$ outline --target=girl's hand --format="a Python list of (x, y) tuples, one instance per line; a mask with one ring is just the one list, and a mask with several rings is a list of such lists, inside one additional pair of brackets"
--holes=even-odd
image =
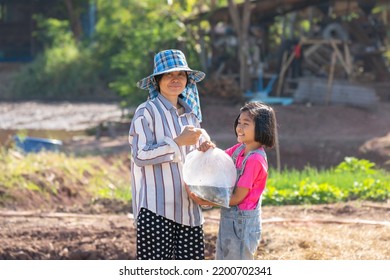
[(209, 149), (211, 148), (215, 148), (216, 146), (213, 142), (209, 141), (207, 141), (203, 142), (199, 147), (198, 150), (204, 152), (205, 152)]
[(204, 200), (200, 198), (190, 191), (190, 190), (187, 184), (185, 184), (185, 188), (187, 192), (187, 193), (192, 200), (196, 203), (201, 206), (215, 206), (217, 205), (212, 203), (212, 202), (205, 200)]

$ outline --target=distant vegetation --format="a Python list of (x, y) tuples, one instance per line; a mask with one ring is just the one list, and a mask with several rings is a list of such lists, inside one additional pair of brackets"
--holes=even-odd
[(67, 21), (62, 21), (55, 19), (46, 19), (37, 16), (36, 20), (41, 31), (46, 36), (41, 36), (47, 47), (44, 52), (38, 55), (33, 62), (25, 65), (18, 74), (13, 81), (13, 97), (19, 99), (30, 99), (39, 98), (48, 100), (53, 99), (75, 99), (90, 98), (101, 95), (105, 87), (104, 82), (99, 77), (99, 71), (96, 70), (101, 68), (101, 64), (94, 56), (92, 49), (84, 47), (75, 41), (69, 31), (69, 25)]
[[(136, 82), (151, 72), (154, 54), (163, 49), (170, 48), (181, 48), (187, 55), (189, 65), (196, 69), (202, 69), (200, 54), (201, 48), (211, 48), (209, 36), (202, 36), (211, 32), (208, 20), (188, 23), (189, 19), (195, 18), (197, 13), (228, 6), (229, 1), (191, 0), (172, 1), (140, 0), (78, 0), (73, 2), (73, 8), (63, 6), (66, 1), (58, 1), (54, 9), (58, 18), (50, 18), (35, 14), (34, 25), (38, 27), (34, 34), (37, 39), (37, 45), (43, 46), (43, 50), (32, 63), (26, 64), (14, 80), (6, 98), (23, 99), (79, 99), (114, 98), (121, 101), (122, 106), (138, 104), (145, 100), (146, 92), (136, 88)], [(276, 17), (268, 32), (271, 48), (277, 49), (281, 43), (282, 34), (289, 28), (285, 17)], [(83, 34), (82, 28), (74, 28), (81, 25), (80, 19), (82, 14), (87, 12), (86, 7), (93, 2), (96, 6), (96, 23), (91, 34)], [(294, 29), (297, 36), (298, 30), (309, 31), (310, 21), (304, 16), (296, 20), (299, 27)], [(352, 18), (357, 14), (345, 14), (345, 19)], [(390, 50), (386, 50), (384, 54), (386, 58), (390, 58)], [(383, 8), (378, 7), (373, 11), (378, 14)], [(230, 2), (241, 3), (244, 1), (235, 0)]]
[[(44, 47), (44, 51), (22, 69), (13, 82), (13, 98), (26, 99), (42, 98), (47, 99), (90, 99), (94, 96), (115, 97), (122, 100), (122, 105), (137, 104), (146, 99), (146, 92), (136, 88), (136, 82), (151, 73), (153, 65), (153, 55), (162, 49), (171, 48), (180, 48), (187, 54), (190, 65), (195, 68), (199, 67), (199, 58), (196, 52), (196, 41), (188, 37), (190, 26), (185, 25), (183, 21), (190, 13), (196, 4), (196, 0), (178, 1), (172, 1), (171, 6), (165, 1), (145, 0), (147, 1), (129, 0), (125, 1), (119, 0), (108, 1), (102, 0), (96, 0), (97, 12), (97, 20), (94, 32), (91, 37), (83, 36), (77, 37), (72, 31), (70, 19), (46, 18), (38, 14), (34, 18), (38, 27), (35, 36)], [(81, 0), (77, 2), (80, 6), (73, 10), (77, 19), (88, 0)]]
[[(14, 80), (7, 95), (2, 97), (18, 99), (93, 99), (97, 97), (121, 99), (121, 106), (138, 104), (145, 100), (146, 92), (136, 88), (136, 82), (151, 72), (154, 54), (163, 49), (170, 48), (181, 48), (187, 55), (189, 65), (196, 69), (202, 69), (200, 61), (200, 48), (211, 48), (210, 37), (203, 34), (213, 33), (210, 29), (210, 23), (206, 20), (188, 23), (188, 19), (193, 19), (202, 12), (227, 6), (228, 2), (237, 4), (244, 2), (240, 0), (233, 1), (187, 0), (174, 1), (140, 0), (78, 0), (76, 1), (52, 1), (58, 4), (54, 7), (56, 18), (50, 18), (40, 15), (35, 15), (33, 25), (37, 27), (33, 34), (37, 39), (37, 46), (43, 46), (42, 52), (30, 63), (23, 68)], [(287, 25), (296, 16), (276, 17), (268, 32), (270, 47), (278, 50), (285, 31), (297, 37), (298, 32), (310, 30), (310, 22), (303, 12), (296, 21), (299, 28)], [(91, 33), (83, 34), (82, 28), (74, 28), (81, 25), (80, 17), (89, 11), (85, 10), (91, 2), (96, 6), (96, 23)], [(346, 9), (345, 19), (356, 17), (354, 12), (349, 13)], [(385, 49), (384, 56), (390, 59), (390, 50)], [(72, 2), (74, 7), (65, 7), (64, 2)], [(372, 11), (379, 14), (383, 8), (379, 7)]]
[(375, 168), (375, 164), (367, 160), (350, 157), (346, 157), (344, 161), (334, 168), (326, 170), (319, 170), (315, 168), (308, 167), (301, 171), (293, 170), (285, 170), (279, 173), (274, 170), (270, 170), (270, 176), (267, 185), (267, 189), (263, 198), (263, 205), (314, 204), (322, 204), (353, 200), (385, 201), (390, 198), (390, 174), (383, 170)]
[(46, 208), (50, 208), (64, 204), (92, 204), (97, 200), (105, 199), (127, 203), (131, 200), (131, 196), (128, 164), (125, 163), (126, 158), (117, 157), (104, 159), (100, 157), (78, 157), (61, 153), (43, 152), (36, 154), (33, 153), (25, 155), (15, 151), (2, 149), (0, 152), (0, 207), (25, 207), (29, 205), (38, 211), (39, 207)]
[[(35, 208), (34, 202), (40, 201), (41, 206), (65, 203), (81, 203), (93, 203), (93, 201), (104, 199), (122, 202), (123, 204), (130, 205), (131, 197), (129, 164), (127, 156), (117, 156), (110, 158), (94, 157), (78, 157), (61, 153), (44, 153), (23, 155), (13, 150), (8, 150), (3, 149), (0, 154), (0, 207), (18, 207), (18, 205), (30, 205)], [(263, 205), (279, 205), (322, 204), (354, 200), (363, 200), (383, 202), (390, 198), (390, 174), (384, 170), (376, 169), (374, 163), (354, 158), (347, 158), (336, 167), (326, 170), (318, 170), (314, 168), (307, 168), (303, 171), (291, 170), (285, 170), (278, 174), (275, 170), (271, 170), (265, 194), (263, 196)]]

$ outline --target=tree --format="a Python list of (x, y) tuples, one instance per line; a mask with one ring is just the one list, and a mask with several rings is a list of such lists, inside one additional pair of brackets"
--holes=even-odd
[[(162, 49), (173, 48), (180, 48), (186, 53), (190, 64), (198, 61), (194, 48), (193, 42), (187, 40), (186, 29), (182, 18), (186, 13), (186, 9), (190, 9), (186, 1), (173, 1), (172, 6), (157, 0), (140, 1), (136, 0), (115, 0), (111, 1), (97, 0), (98, 18), (96, 29), (95, 45), (97, 57), (104, 62), (105, 77), (109, 78), (109, 86), (129, 103), (134, 104), (146, 99), (147, 93), (143, 90), (139, 90), (136, 86), (137, 81), (150, 74), (153, 67), (153, 55)], [(198, 65), (194, 63), (189, 65)]]
[[(169, 1), (153, 0), (146, 0), (142, 1), (134, 0), (56, 0), (54, 8), (61, 12), (61, 19), (54, 18), (38, 17), (40, 29), (37, 34), (45, 47), (43, 54), (23, 72), (25, 82), (17, 82), (22, 93), (30, 92), (33, 86), (37, 96), (65, 97), (64, 91), (77, 97), (94, 94), (102, 84), (107, 86), (124, 100), (123, 105), (133, 105), (146, 99), (147, 93), (143, 90), (139, 90), (136, 86), (137, 81), (150, 74), (153, 67), (153, 55), (162, 49), (173, 48), (179, 48), (186, 53), (189, 64), (197, 70), (200, 64), (197, 42), (193, 38), (188, 36), (187, 29), (192, 27), (185, 26), (184, 20), (191, 12), (195, 4), (200, 7), (208, 4), (210, 0), (197, 1), (193, 0)], [(94, 34), (92, 38), (85, 38), (82, 33), (80, 16), (90, 2), (94, 1), (97, 9), (97, 20)], [(67, 9), (67, 16), (63, 15), (65, 5)]]
[(68, 13), (69, 20), (71, 28), (73, 34), (75, 39), (79, 41), (82, 36), (82, 27), (80, 19), (81, 12), (80, 8), (74, 5), (73, 0), (64, 0), (65, 5), (67, 9)]

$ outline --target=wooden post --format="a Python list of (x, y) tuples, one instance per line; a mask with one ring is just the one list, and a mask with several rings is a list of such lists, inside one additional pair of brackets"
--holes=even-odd
[(352, 60), (348, 44), (346, 43), (344, 43), (344, 50), (346, 63), (348, 70), (347, 72), (348, 76), (348, 80), (351, 76), (353, 71), (353, 67)]
[(277, 88), (276, 95), (279, 96), (280, 96), (281, 90), (283, 84), (284, 74), (284, 66), (286, 62), (287, 58), (287, 52), (286, 50), (283, 54), (282, 58), (281, 69), (279, 74)]
[(276, 142), (275, 140), (276, 157), (276, 164), (277, 170), (280, 174), (281, 170), (281, 165), (280, 152), (279, 139), (278, 135), (278, 131), (276, 128), (275, 134), (275, 138)]
[(295, 55), (294, 52), (292, 52), (286, 61), (287, 56), (287, 52), (286, 51), (283, 55), (281, 71), (280, 72), (278, 80), (277, 92), (276, 95), (279, 96), (281, 95), (282, 88), (285, 74), (288, 68), (292, 62), (294, 58)]
[(342, 55), (336, 44), (332, 39), (330, 42), (333, 49), (335, 53), (339, 59), (344, 68), (348, 75), (350, 75), (349, 68), (347, 65), (347, 64)]
[(331, 97), (333, 89), (334, 72), (335, 68), (336, 58), (336, 51), (333, 51), (332, 54), (331, 61), (331, 65), (328, 82), (326, 99), (325, 101), (326, 105), (330, 105), (329, 104)]

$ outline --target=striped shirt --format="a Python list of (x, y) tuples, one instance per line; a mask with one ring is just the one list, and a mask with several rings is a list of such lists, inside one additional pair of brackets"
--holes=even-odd
[(201, 208), (189, 198), (184, 187), (182, 171), (185, 156), (196, 148), (196, 146), (178, 146), (173, 139), (179, 135), (186, 125), (200, 126), (199, 122), (189, 106), (179, 98), (179, 103), (185, 108), (185, 113), (179, 116), (176, 107), (160, 94), (158, 96), (143, 103), (137, 108), (130, 127), (129, 136), (129, 141), (131, 149), (131, 163), (132, 201), (133, 213), (135, 220), (141, 208), (146, 208), (155, 213), (180, 224), (195, 226), (203, 225), (203, 219)]

